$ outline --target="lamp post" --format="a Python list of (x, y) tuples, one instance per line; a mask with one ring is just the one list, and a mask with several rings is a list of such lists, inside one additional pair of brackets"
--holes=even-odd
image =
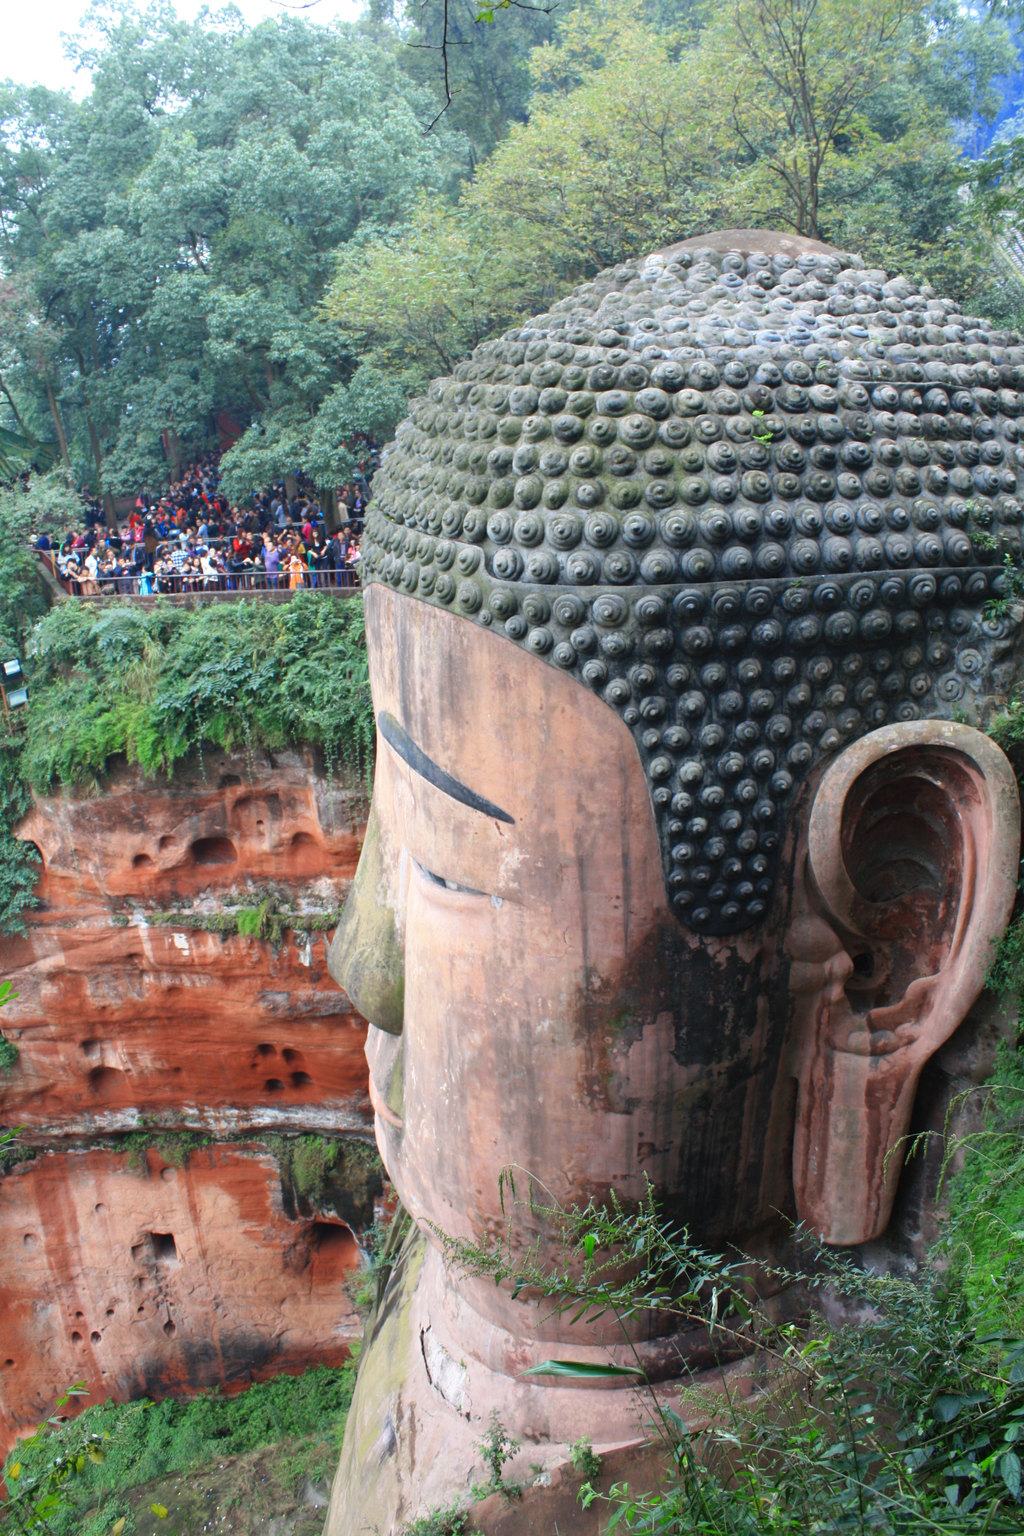
[(21, 712), (28, 703), (28, 691), (25, 677), (20, 661), (16, 658), (0, 661), (0, 697), (8, 730), (18, 729), (21, 725)]

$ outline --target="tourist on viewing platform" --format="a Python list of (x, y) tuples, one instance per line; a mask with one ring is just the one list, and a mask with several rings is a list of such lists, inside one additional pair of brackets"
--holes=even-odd
[(281, 562), (281, 556), (278, 547), (270, 533), (263, 533), (263, 552), (262, 556), (268, 587), (274, 588), (278, 586)]
[(223, 568), (216, 551), (208, 547), (200, 549), (200, 565), (203, 577), (203, 586), (208, 589), (215, 589), (219, 586)]
[(307, 549), (307, 561), (309, 569), (309, 583), (311, 587), (317, 587), (319, 574), (326, 570), (326, 541), (322, 527), (318, 526), (313, 531)]
[(82, 563), (84, 575), (82, 590), (89, 594), (94, 594), (99, 592), (98, 577), (99, 563), (95, 549), (90, 547)]
[[(241, 504), (231, 504), (219, 489), (218, 456), (201, 456), (185, 466), (163, 490), (141, 489), (122, 521), (108, 527), (101, 501), (83, 494), (81, 527), (67, 529), (62, 538), (33, 536), (32, 545), (73, 595), (99, 596), (204, 593), (305, 587), (350, 587), (356, 584), (352, 560), (364, 517), (369, 478), (380, 454), (374, 440), (360, 436), (357, 440), (362, 456), (350, 482), (333, 490), (343, 534), (339, 539), (326, 525), (323, 503), (312, 481), (297, 469), (293, 496), (289, 500), (282, 482), (255, 492)], [(296, 582), (292, 556), (298, 559), (302, 579)]]

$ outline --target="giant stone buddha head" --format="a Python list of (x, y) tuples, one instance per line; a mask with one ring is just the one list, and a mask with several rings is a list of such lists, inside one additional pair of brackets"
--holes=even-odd
[(702, 1241), (747, 1240), (789, 1211), (834, 1243), (861, 1243), (886, 1227), (919, 1073), (976, 996), (1014, 894), (1019, 838), (1015, 782), (1001, 753), (973, 727), (1013, 685), (1018, 611), (1004, 587), (1004, 560), (1021, 556), (1024, 342), (961, 314), (954, 303), (815, 242), (741, 230), (688, 242), (605, 272), (539, 317), (489, 343), (413, 404), (376, 480), (361, 558), (379, 747), (372, 817), (358, 879), (332, 953), (332, 970), (373, 1025), (368, 1051), (380, 1149), (403, 1202), (420, 1222), (480, 1240), (500, 1227), (499, 1170), (518, 1166), (561, 1203), (642, 1195), (647, 1180)]

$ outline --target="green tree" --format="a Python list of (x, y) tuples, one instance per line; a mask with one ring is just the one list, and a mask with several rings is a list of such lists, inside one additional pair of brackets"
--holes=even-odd
[[(164, 3), (144, 9), (93, 10), (76, 53), (94, 71), (92, 92), (80, 104), (63, 95), (8, 87), (0, 93), (0, 258), (11, 292), (0, 300), (0, 376), (30, 425), (51, 417), (50, 439), (66, 439), (68, 459), (80, 474), (116, 494), (165, 478), (209, 438), (217, 409), (228, 409), (254, 433), (225, 467), (228, 490), (236, 496), (301, 467), (322, 405), (358, 365), (338, 328), (319, 309), (338, 249), (362, 230), (385, 230), (408, 219), (421, 190), (447, 191), (461, 163), (452, 131), (422, 134), (432, 98), (401, 71), (393, 37), (289, 16), (248, 30), (233, 12), (185, 23)], [(348, 466), (343, 449), (332, 460), (320, 432), (316, 468), (329, 486)]]
[(343, 254), (329, 304), (353, 337), (393, 365), (446, 370), (479, 339), (599, 268), (710, 228), (754, 225), (790, 228), (863, 252), (869, 260), (936, 279), (959, 296), (982, 292), (992, 281), (992, 262), (977, 240), (977, 222), (959, 194), (964, 172), (957, 125), (996, 108), (993, 79), (1012, 64), (1014, 52), (1004, 23), (939, 0), (730, 0), (710, 11), (682, 7), (666, 22), (638, 0), (596, 0), (564, 13), (553, 36), (529, 60), (535, 90), (528, 122), (513, 125), (453, 206), (423, 203), (404, 232), (351, 244)]
[(491, 241), (485, 228), (473, 219), (466, 208), (423, 197), (407, 227), (363, 244), (354, 242), (341, 253), (327, 307), (356, 345), (372, 359), (376, 371), (403, 378), (409, 392), (439, 370), (449, 372), (460, 358), (488, 334), (544, 292), (543, 274), (526, 266), (504, 237)]
[(552, 38), (557, 20), (579, 0), (538, 0), (534, 3), (488, 5), (474, 0), (425, 0), (403, 9), (390, 0), (371, 0), (370, 14), (391, 25), (404, 50), (402, 62), (406, 72), (429, 92), (433, 109), (424, 126), (441, 114), (448, 127), (466, 136), (464, 170), (469, 171), (487, 157), (504, 136), (510, 123), (526, 119), (531, 86), (528, 63), (531, 50)]

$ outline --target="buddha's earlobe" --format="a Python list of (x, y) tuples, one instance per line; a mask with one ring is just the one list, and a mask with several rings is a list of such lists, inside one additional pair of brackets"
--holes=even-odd
[(1012, 910), (1020, 851), (1020, 808), (1013, 772), (1003, 753), (989, 738), (969, 727), (941, 721), (916, 721), (883, 728), (854, 743), (827, 769), (812, 802), (806, 848), (796, 880), (796, 907), (787, 936), (799, 1083), (794, 1149), (794, 1181), (799, 1219), (829, 1244), (858, 1244), (879, 1235), (889, 1221), (917, 1084), (925, 1063), (960, 1024), (983, 985), (994, 943), (1001, 936)]

